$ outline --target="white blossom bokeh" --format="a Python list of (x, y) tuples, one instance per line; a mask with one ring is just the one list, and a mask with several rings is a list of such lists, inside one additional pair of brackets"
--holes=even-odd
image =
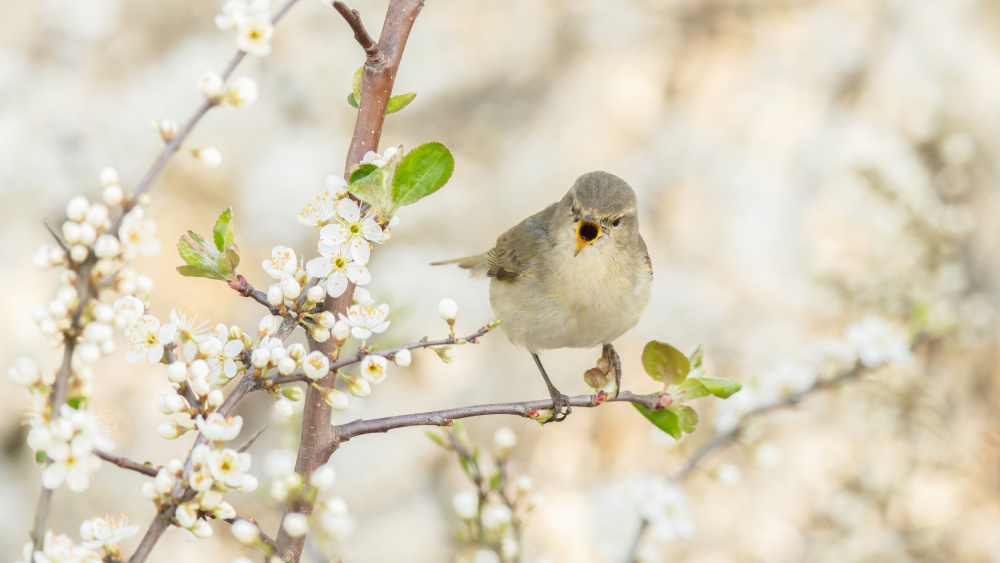
[[(565, 422), (543, 427), (526, 420), (481, 418), (467, 422), (469, 434), (485, 446), (502, 425), (518, 435), (510, 464), (546, 498), (524, 525), (523, 561), (622, 562), (644, 513), (668, 514), (643, 537), (641, 561), (978, 561), (1000, 559), (998, 372), (996, 363), (997, 243), (1000, 130), (1000, 10), (989, 0), (670, 0), (484, 1), (430, 0), (417, 18), (396, 83), (396, 93), (418, 92), (411, 106), (387, 118), (381, 149), (440, 140), (455, 154), (455, 175), (441, 191), (400, 213), (391, 241), (371, 252), (369, 292), (391, 310), (391, 328), (371, 337), (387, 347), (449, 333), (437, 307), (447, 297), (459, 305), (458, 336), (493, 320), (485, 282), (428, 262), (486, 251), (501, 232), (562, 196), (580, 173), (600, 169), (620, 175), (635, 188), (654, 270), (653, 296), (640, 324), (616, 343), (624, 361), (626, 390), (653, 392), (638, 360), (644, 342), (663, 339), (688, 352), (703, 345), (708, 374), (746, 381), (746, 396), (694, 402), (703, 421), (676, 446), (625, 404), (577, 411)], [(12, 0), (0, 4), (0, 273), (5, 300), (0, 366), (28, 353), (48, 372), (59, 366), (32, 320), (32, 309), (51, 300), (55, 277), (31, 266), (36, 247), (50, 243), (44, 221), (57, 228), (72, 195), (100, 199), (102, 167), (115, 166), (125, 188), (134, 186), (163, 145), (154, 123), (185, 121), (201, 100), (199, 84), (209, 69), (218, 73), (235, 52), (233, 31), (220, 31), (213, 20), (223, 2)], [(252, 106), (215, 108), (198, 126), (187, 145), (218, 149), (222, 161), (208, 169), (184, 152), (173, 157), (146, 207), (164, 251), (132, 265), (156, 281), (150, 311), (164, 321), (176, 307), (252, 333), (265, 310), (215, 281), (179, 277), (175, 241), (189, 229), (206, 233), (224, 208), (233, 206), (243, 274), (261, 290), (274, 281), (259, 266), (281, 244), (306, 262), (316, 258), (316, 233), (295, 218), (343, 168), (356, 113), (345, 100), (364, 54), (337, 13), (322, 2), (302, 0), (274, 28), (269, 55), (245, 59), (236, 73), (256, 80)], [(456, 462), (415, 428), (352, 439), (334, 455), (332, 495), (351, 509), (329, 529), (352, 531), (340, 543), (348, 562), (443, 561), (455, 554), (453, 497), (468, 486)], [(414, 350), (408, 367), (380, 366), (390, 374), (370, 398), (353, 397), (340, 421), (472, 404), (544, 398), (547, 394), (530, 357), (496, 331), (446, 364), (430, 350)], [(117, 454), (160, 464), (184, 455), (191, 440), (162, 441), (156, 397), (170, 391), (161, 365), (125, 364), (122, 340), (116, 353), (93, 364), (94, 408), (112, 429)], [(24, 388), (4, 379), (0, 401), (0, 496), (10, 508), (0, 516), (0, 551), (15, 559), (27, 538), (43, 472), (26, 444)], [(893, 365), (760, 419), (676, 486), (666, 482), (717, 428), (726, 428), (764, 397), (783, 398), (823, 376), (801, 365), (838, 355), (843, 341), (855, 342), (865, 365)], [(79, 543), (79, 522), (122, 512), (143, 531), (155, 511), (139, 492), (147, 478), (104, 464), (85, 493), (56, 490), (51, 528)], [(154, 552), (151, 561), (258, 559), (217, 521), (213, 537), (193, 543), (170, 531)], [(294, 447), (293, 423), (272, 416), (274, 399), (259, 393), (240, 406), (244, 436), (271, 424), (249, 451), (259, 468), (270, 450)], [(567, 394), (589, 393), (580, 376), (598, 358), (598, 350), (562, 350), (541, 355), (556, 385)], [(226, 497), (241, 518), (255, 518), (273, 536), (279, 517), (264, 487)], [(881, 322), (904, 332), (915, 317), (929, 330), (930, 342), (909, 358)], [(388, 1), (350, 1), (375, 36)], [(138, 545), (140, 534), (121, 543), (126, 556)]]

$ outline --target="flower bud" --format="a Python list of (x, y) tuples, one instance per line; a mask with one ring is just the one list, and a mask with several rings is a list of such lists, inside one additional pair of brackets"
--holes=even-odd
[(41, 372), (39, 367), (33, 358), (26, 356), (20, 356), (14, 360), (13, 365), (8, 370), (7, 374), (9, 379), (19, 384), (27, 386), (33, 385), (41, 381)]
[(163, 438), (168, 440), (175, 439), (188, 429), (182, 427), (173, 421), (168, 421), (160, 424), (157, 429), (158, 434)]
[(100, 171), (99, 180), (102, 186), (106, 186), (119, 184), (119, 176), (117, 170), (111, 166), (106, 166)]
[[(319, 302), (325, 299), (326, 291), (322, 285), (316, 285), (307, 290), (307, 300), (311, 302)], [(331, 328), (333, 323), (332, 320), (329, 326), (323, 325), (327, 328)], [(321, 314), (326, 314), (331, 316), (333, 314), (325, 311)], [(316, 322), (320, 322), (318, 318)]]
[(291, 538), (298, 538), (303, 536), (307, 533), (309, 528), (307, 519), (305, 515), (297, 513), (288, 513), (285, 517), (282, 523), (282, 527)]
[(223, 403), (224, 397), (221, 389), (214, 389), (208, 393), (206, 404), (207, 409), (211, 411), (217, 410), (219, 406)]
[(267, 315), (262, 318), (258, 326), (258, 337), (269, 336), (274, 336), (280, 328), (282, 321), (282, 317), (274, 315)]
[(200, 164), (207, 168), (216, 168), (221, 164), (222, 158), (221, 152), (217, 149), (213, 147), (199, 147), (201, 148), (192, 149), (192, 154)]
[(297, 361), (302, 359), (306, 354), (306, 349), (304, 345), (300, 343), (294, 343), (287, 347), (287, 352), (289, 357)]
[(324, 399), (333, 409), (343, 410), (349, 407), (350, 401), (350, 396), (336, 389), (329, 389), (324, 392)]
[(281, 415), (287, 417), (293, 415), (293, 406), (292, 402), (288, 399), (284, 397), (279, 397), (275, 402), (275, 410)]
[(85, 196), (77, 195), (70, 199), (66, 208), (66, 214), (67, 218), (78, 223), (84, 221), (87, 211), (91, 205)]
[(369, 396), (371, 393), (371, 386), (367, 381), (361, 378), (354, 378), (347, 381), (349, 390), (351, 394), (357, 397), (362, 398)]
[(284, 387), (281, 390), (282, 395), (291, 401), (296, 402), (302, 399), (304, 393), (301, 387), (295, 386), (290, 386)]
[(450, 363), (454, 361), (457, 357), (457, 351), (453, 345), (445, 345), (445, 346), (434, 348), (432, 348), (439, 356), (445, 363)]
[(117, 238), (111, 235), (106, 234), (101, 236), (94, 242), (94, 253), (99, 258), (115, 258), (120, 254), (121, 250), (120, 244)]
[(82, 231), (80, 224), (71, 221), (67, 221), (62, 224), (61, 229), (64, 241), (69, 245), (73, 245), (79, 243), (81, 239)]
[(501, 427), (496, 432), (494, 436), (494, 444), (497, 457), (503, 459), (508, 457), (517, 444), (517, 436), (512, 429), (505, 427)]
[(270, 359), (270, 351), (266, 348), (257, 348), (252, 351), (251, 356), (251, 364), (261, 371), (266, 368)]
[(314, 470), (310, 478), (310, 482), (311, 486), (321, 491), (330, 489), (334, 483), (335, 477), (335, 471), (333, 467), (327, 463)]
[(278, 370), (281, 375), (289, 375), (293, 373), (297, 367), (297, 362), (290, 357), (285, 357), (281, 359), (277, 363)]
[(361, 376), (370, 383), (374, 384), (378, 384), (385, 380), (386, 375), (387, 361), (384, 357), (376, 355), (367, 355), (362, 359), (360, 367)]
[(479, 511), (479, 501), (477, 495), (469, 491), (463, 491), (456, 494), (453, 498), (453, 507), (458, 517), (464, 520), (470, 520), (475, 519)]
[(267, 302), (271, 305), (276, 307), (281, 305), (283, 303), (284, 295), (283, 291), (279, 284), (272, 284), (269, 288), (266, 295)]
[(179, 129), (179, 126), (176, 121), (169, 119), (164, 119), (153, 124), (153, 128), (158, 132), (164, 142), (169, 142), (175, 137)]
[(89, 250), (85, 245), (78, 244), (71, 247), (70, 252), (70, 259), (75, 263), (82, 263), (86, 260), (89, 255)]
[(304, 375), (310, 379), (315, 380), (322, 378), (329, 372), (329, 361), (328, 356), (317, 350), (309, 353), (303, 360), (302, 365)]
[(317, 342), (321, 343), (326, 341), (330, 338), (331, 332), (329, 329), (324, 328), (321, 326), (314, 326), (310, 332), (311, 337)]
[(397, 366), (404, 367), (409, 366), (411, 362), (411, 354), (410, 350), (406, 349), (402, 349), (394, 354), (394, 361)]
[(291, 300), (297, 299), (301, 292), (301, 286), (293, 276), (289, 274), (282, 275), (280, 282), (280, 286), (285, 298)]
[(439, 304), (439, 314), (442, 319), (446, 320), (449, 324), (453, 324), (458, 314), (458, 305), (454, 300), (446, 298), (441, 300)]
[(187, 376), (187, 365), (182, 361), (176, 361), (167, 366), (167, 379), (173, 383), (181, 383), (185, 381)]
[(240, 519), (235, 521), (234, 521), (231, 527), (233, 535), (237, 540), (246, 545), (255, 545), (260, 538), (259, 531), (256, 525), (246, 520)]
[(209, 99), (216, 98), (222, 94), (225, 86), (222, 77), (213, 71), (208, 71), (203, 74), (198, 83), (198, 90), (203, 96)]
[(102, 192), (102, 200), (106, 205), (113, 206), (120, 206), (124, 198), (124, 193), (122, 187), (116, 184), (112, 184), (105, 187)]
[(343, 345), (343, 344), (351, 334), (351, 328), (344, 320), (337, 320), (332, 329), (332, 334), (338, 347)]
[(324, 311), (314, 316), (314, 321), (318, 324), (324, 328), (328, 329), (332, 329), (336, 323), (336, 318), (334, 314), (328, 311)]

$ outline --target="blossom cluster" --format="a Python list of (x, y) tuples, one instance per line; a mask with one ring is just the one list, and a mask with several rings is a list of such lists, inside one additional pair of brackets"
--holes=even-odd
[[(305, 479), (294, 471), (296, 454), (289, 450), (275, 450), (268, 455), (265, 470), (271, 480), (269, 494), (273, 501), (286, 504), (306, 501), (315, 505), (311, 515), (288, 514), (281, 523), (283, 528), (291, 537), (299, 537), (311, 532), (311, 538), (325, 547), (333, 548), (353, 534), (356, 524), (344, 499), (332, 493), (335, 480), (335, 470), (329, 463), (321, 466)], [(260, 537), (255, 525), (237, 522), (233, 526), (233, 534), (242, 542), (248, 545), (259, 545)]]
[(221, 30), (232, 30), (236, 32), (235, 40), (237, 48), (249, 54), (260, 57), (267, 56), (271, 50), (270, 40), (273, 36), (274, 28), (270, 18), (270, 0), (227, 0), (222, 7), (221, 13), (215, 16), (216, 26)]

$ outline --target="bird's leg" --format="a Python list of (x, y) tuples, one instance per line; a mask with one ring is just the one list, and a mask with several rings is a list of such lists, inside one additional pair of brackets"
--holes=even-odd
[(558, 422), (564, 420), (572, 411), (569, 402), (569, 397), (561, 393), (551, 382), (537, 354), (531, 353), (532, 356), (544, 379), (553, 402), (554, 411), (553, 418), (548, 422)]
[(604, 345), (602, 352), (602, 356), (606, 359), (609, 371), (613, 373), (615, 384), (615, 392), (614, 397), (617, 398), (620, 390), (620, 386), (622, 370), (620, 357), (615, 350), (611, 343)]

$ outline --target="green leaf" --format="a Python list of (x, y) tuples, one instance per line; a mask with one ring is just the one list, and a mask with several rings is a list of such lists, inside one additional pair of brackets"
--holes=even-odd
[(235, 280), (237, 275), (237, 267), (240, 261), (238, 250), (234, 244), (223, 253), (219, 255), (217, 266), (219, 274), (227, 280)]
[(691, 370), (690, 361), (681, 351), (666, 343), (651, 340), (645, 347), (642, 354), (642, 361), (644, 369), (651, 378), (668, 386), (683, 382)]
[(207, 244), (204, 238), (192, 231), (188, 231), (188, 233), (180, 238), (178, 242), (178, 252), (186, 264), (210, 270), (215, 270), (218, 251)]
[(473, 477), (478, 474), (478, 468), (473, 460), (465, 456), (459, 456), (460, 464), (465, 472), (471, 477)]
[(352, 78), (352, 94), (355, 100), (360, 103), (362, 96), (363, 75), (364, 69), (363, 65), (357, 69)]
[(691, 407), (684, 405), (666, 407), (659, 411), (654, 411), (634, 402), (633, 406), (657, 427), (677, 440), (680, 440), (683, 434), (693, 432), (698, 422), (698, 415)]
[(678, 422), (681, 430), (686, 433), (693, 433), (699, 420), (698, 416), (695, 410), (689, 406), (685, 405), (681, 405), (676, 407), (669, 407), (670, 409), (675, 410), (678, 418)]
[(706, 396), (710, 394), (710, 392), (705, 385), (701, 382), (699, 378), (691, 377), (682, 382), (681, 384), (671, 389), (670, 394), (675, 404), (679, 404), (687, 402), (691, 400)]
[(373, 183), (378, 176), (380, 171), (379, 167), (378, 167), (373, 164), (362, 164), (352, 171), (349, 178), (349, 184), (364, 183)]
[(668, 408), (658, 411), (653, 411), (640, 404), (633, 403), (634, 407), (657, 427), (674, 438), (676, 440), (680, 440), (682, 436), (682, 432), (679, 419), (677, 413), (673, 410)]
[(386, 113), (386, 115), (400, 111), (412, 102), (416, 96), (416, 92), (410, 92), (408, 93), (391, 97), (388, 102)]
[(501, 483), (502, 477), (502, 472), (498, 472), (491, 476), (489, 483), (489, 490), (493, 491), (498, 489)]
[(359, 103), (357, 99), (353, 93), (350, 93), (347, 98), (347, 102), (353, 107), (359, 109)]
[(699, 377), (697, 378), (690, 378), (696, 380), (702, 384), (706, 389), (708, 393), (720, 398), (725, 399), (742, 389), (742, 383), (729, 379), (705, 377)]
[(215, 225), (213, 231), (215, 246), (219, 252), (225, 251), (234, 241), (234, 235), (232, 223), (232, 208), (227, 208), (220, 216)]
[(39, 450), (35, 452), (35, 459), (37, 463), (44, 463), (49, 460), (44, 450)]
[(186, 265), (177, 267), (178, 272), (183, 276), (188, 277), (200, 277), (223, 281), (227, 281), (227, 279), (216, 271), (203, 268), (198, 266), (190, 265)]
[(83, 407), (85, 399), (83, 396), (68, 397), (65, 403), (73, 409), (79, 410)]
[(392, 200), (398, 205), (408, 205), (435, 192), (443, 186), (451, 176), (454, 168), (454, 158), (448, 149), (441, 143), (433, 142), (416, 147), (405, 156), (396, 171), (392, 181)]

